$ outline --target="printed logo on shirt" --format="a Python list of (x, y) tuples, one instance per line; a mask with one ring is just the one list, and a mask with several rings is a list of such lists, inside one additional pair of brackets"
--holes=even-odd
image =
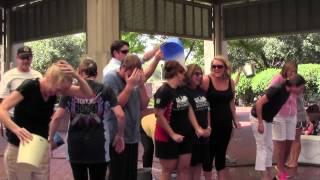
[(70, 110), (72, 118), (73, 117), (71, 121), (71, 126), (77, 125), (84, 126), (99, 124), (102, 122), (103, 112), (103, 100), (100, 92), (96, 97), (88, 99), (74, 97), (72, 100), (71, 105), (72, 103), (71, 112)]
[(184, 109), (188, 107), (189, 105), (188, 99), (187, 96), (180, 96), (176, 98), (176, 100), (177, 106), (176, 106), (178, 110), (180, 109)]
[(198, 97), (194, 98), (194, 99), (196, 106), (196, 110), (201, 110), (208, 109), (209, 104), (208, 103), (207, 99), (203, 96)]

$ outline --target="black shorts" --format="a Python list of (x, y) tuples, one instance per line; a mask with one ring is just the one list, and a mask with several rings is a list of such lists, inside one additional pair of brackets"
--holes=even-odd
[(180, 155), (185, 154), (191, 153), (192, 151), (192, 144), (193, 144), (190, 138), (185, 138), (183, 142), (179, 143), (177, 143), (170, 139), (168, 142), (156, 141), (155, 142), (155, 151), (156, 157), (158, 157), (160, 159), (177, 159)]
[(210, 148), (209, 144), (194, 144), (192, 147), (192, 153), (191, 162), (191, 166), (195, 166), (199, 164), (205, 165), (210, 157)]

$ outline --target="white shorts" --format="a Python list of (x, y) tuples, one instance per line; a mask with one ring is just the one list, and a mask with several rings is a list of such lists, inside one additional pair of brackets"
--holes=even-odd
[(294, 140), (295, 138), (296, 128), (297, 120), (296, 116), (286, 117), (275, 116), (272, 125), (272, 139), (276, 141)]

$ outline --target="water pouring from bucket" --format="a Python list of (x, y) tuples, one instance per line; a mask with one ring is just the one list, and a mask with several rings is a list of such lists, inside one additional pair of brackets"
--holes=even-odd
[(185, 66), (184, 47), (182, 41), (178, 38), (175, 37), (167, 39), (163, 44), (161, 44), (160, 48), (163, 54), (164, 58), (165, 61), (169, 61), (173, 60), (178, 61), (181, 65), (185, 67)]
[(45, 154), (46, 153), (47, 153), (49, 145), (47, 139), (35, 134), (32, 134), (33, 138), (31, 139), (33, 140), (28, 143), (23, 143), (21, 142), (19, 146), (19, 149), (17, 161), (21, 167), (29, 169), (34, 169), (39, 168), (41, 162)]

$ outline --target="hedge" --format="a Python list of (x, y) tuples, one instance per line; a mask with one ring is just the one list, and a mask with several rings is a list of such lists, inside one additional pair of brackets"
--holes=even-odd
[(258, 96), (264, 94), (264, 93), (273, 77), (280, 72), (280, 69), (270, 68), (265, 70), (264, 70), (255, 75), (252, 79), (252, 83), (251, 84), (252, 90), (255, 96)]

